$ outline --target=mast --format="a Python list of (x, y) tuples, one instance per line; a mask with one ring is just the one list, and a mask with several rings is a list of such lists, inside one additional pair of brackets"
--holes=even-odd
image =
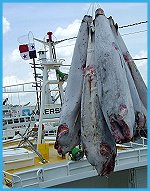
[[(62, 85), (58, 84), (58, 89), (60, 90), (59, 93), (61, 104), (62, 106), (64, 98), (64, 94), (61, 92), (63, 92), (63, 88)], [(52, 52), (52, 56), (55, 62), (57, 62), (56, 57), (56, 53), (54, 43), (52, 43), (52, 50), (51, 48)], [(56, 72), (56, 76), (58, 81), (59, 79), (59, 77), (57, 73), (57, 69)], [(58, 67), (57, 68), (58, 70)]]
[(52, 32), (49, 32), (47, 33), (48, 37), (47, 42), (34, 38), (34, 40), (36, 40), (39, 42), (43, 43), (43, 45), (47, 45), (49, 50), (49, 59), (46, 58), (46, 50), (42, 51), (39, 51), (39, 61), (43, 68), (43, 81), (42, 88), (41, 101), (40, 116), (39, 120), (38, 137), (38, 144), (41, 144), (42, 142), (42, 124), (44, 120), (44, 114), (45, 104), (52, 103), (50, 104), (54, 103), (52, 101), (51, 93), (49, 93), (49, 88), (50, 84), (57, 84), (58, 86), (59, 94), (61, 102), (61, 104), (63, 103), (64, 95), (63, 88), (62, 86), (64, 82), (59, 80), (59, 77), (56, 72), (56, 74), (57, 80), (49, 80), (48, 77), (48, 71), (52, 69), (56, 70), (55, 71), (59, 69), (59, 68), (62, 64), (62, 60), (57, 60), (55, 50), (54, 43), (52, 40)]

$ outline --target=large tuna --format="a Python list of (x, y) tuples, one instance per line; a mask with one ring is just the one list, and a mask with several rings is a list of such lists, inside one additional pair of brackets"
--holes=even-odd
[(135, 123), (135, 118), (133, 104), (126, 76), (124, 65), (118, 53), (118, 47), (115, 41), (116, 41), (113, 35), (108, 19), (106, 18), (102, 9), (98, 9), (95, 14), (95, 61), (97, 65), (98, 77), (97, 84), (98, 82), (98, 88), (100, 101), (102, 108), (103, 113), (105, 117), (107, 123), (111, 130), (113, 136), (114, 136), (116, 143), (121, 143), (130, 141), (133, 135), (133, 130)]
[(96, 169), (99, 175), (103, 176), (108, 174), (112, 171), (114, 170), (115, 165), (116, 149), (115, 142), (105, 120), (101, 109), (100, 104), (97, 88), (97, 77), (95, 62), (94, 64), (95, 59), (94, 48), (94, 34), (91, 36), (90, 34), (88, 50), (87, 56), (86, 69), (84, 80), (81, 107), (81, 135), (83, 146), (87, 159), (91, 165), (95, 166)]
[(75, 46), (71, 65), (65, 93), (65, 97), (60, 116), (60, 124), (58, 128), (58, 131), (56, 139), (55, 148), (59, 151), (57, 152), (62, 153), (64, 154), (69, 151), (75, 146), (79, 144), (79, 140), (80, 139), (73, 135), (80, 135), (79, 128), (76, 128), (76, 121), (78, 117), (80, 109), (83, 80), (83, 76), (86, 64), (87, 51), (88, 41), (88, 30), (89, 26), (92, 21), (92, 17), (90, 16), (85, 15), (82, 21), (77, 37)]
[[(125, 60), (128, 65), (129, 68), (133, 79), (137, 90), (140, 98), (145, 108), (147, 109), (147, 88), (143, 79), (137, 67), (128, 50), (119, 32), (117, 30), (116, 33), (116, 38), (121, 50)], [(111, 25), (114, 25), (114, 22), (112, 18), (110, 17), (109, 19), (111, 23)]]
[(147, 113), (145, 108), (139, 97), (139, 95), (136, 88), (132, 77), (129, 69), (127, 65), (126, 64), (125, 62), (126, 75), (127, 77), (130, 90), (132, 99), (133, 100), (133, 104), (135, 112), (136, 120), (135, 120), (137, 128), (145, 128), (146, 122), (146, 114), (147, 116), (146, 112)]
[[(140, 98), (137, 90), (135, 84), (128, 66), (125, 61), (119, 46), (118, 47), (118, 54), (119, 54), (121, 59), (124, 64), (125, 70), (126, 70), (126, 74), (130, 91), (133, 103), (135, 114), (135, 122), (136, 132), (142, 130), (146, 129), (146, 120), (147, 112)], [(110, 27), (111, 25), (112, 31), (115, 37), (117, 42), (116, 42), (118, 45), (118, 30), (116, 28), (113, 20), (112, 17), (109, 17)]]

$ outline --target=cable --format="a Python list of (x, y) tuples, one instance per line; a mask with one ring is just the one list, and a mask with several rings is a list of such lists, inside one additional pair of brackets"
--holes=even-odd
[[(125, 27), (130, 27), (130, 26), (140, 25), (141, 24), (147, 23), (149, 21), (139, 22), (139, 23), (133, 23), (133, 24), (125, 25), (118, 28), (125, 28)], [(62, 40), (58, 41), (55, 42), (57, 45), (59, 43), (67, 40), (71, 40), (77, 38), (77, 37), (71, 37), (72, 38), (62, 39)], [(147, 30), (143, 30), (143, 31), (137, 31), (132, 33), (127, 33), (127, 34), (124, 34), (120, 36), (130, 35), (130, 34), (142, 33), (142, 32), (146, 32)], [(72, 45), (67, 45), (67, 46), (72, 46)], [(60, 48), (60, 47), (57, 47), (57, 48)], [(65, 47), (64, 45), (63, 47)], [(62, 47), (62, 46), (61, 46)]]
[(64, 39), (57, 41), (54, 42), (55, 45), (62, 42), (67, 40), (71, 40), (75, 38), (78, 38), (76, 37), (72, 37), (70, 38)]
[[(131, 33), (122, 34), (121, 36), (126, 36), (134, 34), (142, 33), (147, 31), (148, 30), (144, 30), (142, 31), (138, 31)], [(57, 47), (55, 48), (62, 48), (75, 45), (76, 44), (71, 44), (69, 45), (68, 45)], [(73, 37), (73, 38), (77, 38), (78, 37)], [(68, 40), (70, 40), (69, 38)], [(71, 39), (72, 39), (72, 38), (71, 38)]]
[(87, 12), (87, 14), (88, 14), (92, 5), (92, 3), (91, 3)]
[(71, 45), (67, 45), (58, 47), (56, 48), (61, 48), (71, 46), (76, 45), (74, 44), (69, 44)]
[(125, 28), (133, 26), (147, 23), (149, 21), (142, 21), (144, 22), (135, 23), (122, 26), (118, 27), (120, 28), (124, 28), (127, 27)]
[(144, 60), (149, 58), (144, 57), (146, 58), (138, 58), (132, 59), (136, 61), (137, 60)]
[(134, 34), (145, 32), (148, 30), (144, 30), (142, 31), (136, 31), (132, 33), (121, 34), (123, 35), (120, 36), (125, 36), (129, 35)]

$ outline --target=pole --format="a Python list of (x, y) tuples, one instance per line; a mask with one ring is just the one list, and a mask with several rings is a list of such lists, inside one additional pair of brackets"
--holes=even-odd
[[(62, 85), (60, 84), (58, 84), (59, 94), (61, 105), (62, 106), (64, 100), (63, 89)], [(52, 48), (52, 55), (54, 60), (56, 61), (56, 56), (55, 47), (53, 43)], [(56, 72), (57, 81), (58, 80), (59, 82), (59, 78)]]
[(34, 75), (35, 73), (34, 78), (35, 78), (35, 82), (36, 86), (35, 84), (36, 90), (37, 104), (38, 108), (38, 112), (40, 112), (40, 106), (38, 92), (38, 85), (37, 80), (36, 69), (35, 58), (33, 58), (33, 63)]
[(47, 83), (47, 67), (48, 66), (44, 65), (43, 74), (43, 82), (42, 89), (41, 102), (41, 106), (40, 110), (41, 108), (40, 113), (39, 123), (38, 134), (38, 140), (37, 140), (39, 145), (40, 144), (42, 143), (42, 125), (44, 112), (45, 104), (45, 94)]

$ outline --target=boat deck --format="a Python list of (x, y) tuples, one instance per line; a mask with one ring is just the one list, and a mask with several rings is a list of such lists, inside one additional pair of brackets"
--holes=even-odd
[[(38, 187), (44, 188), (53, 186), (69, 182), (86, 178), (91, 177), (97, 176), (97, 173), (94, 167), (90, 165), (85, 157), (79, 161), (71, 161), (67, 155), (65, 159), (61, 157), (54, 148), (53, 141), (47, 142), (49, 149), (49, 155), (45, 157), (49, 157), (48, 162), (44, 164), (41, 163), (38, 157), (34, 157), (34, 165), (30, 166), (14, 169), (3, 171), (4, 175), (8, 178), (11, 183), (11, 187), (15, 188), (22, 187), (28, 188), (31, 187), (37, 188)], [(132, 142), (125, 144), (121, 145), (117, 145), (117, 153), (115, 171), (119, 171), (123, 170), (147, 165), (147, 139), (142, 138), (137, 142)], [(44, 152), (43, 155), (44, 156)]]

